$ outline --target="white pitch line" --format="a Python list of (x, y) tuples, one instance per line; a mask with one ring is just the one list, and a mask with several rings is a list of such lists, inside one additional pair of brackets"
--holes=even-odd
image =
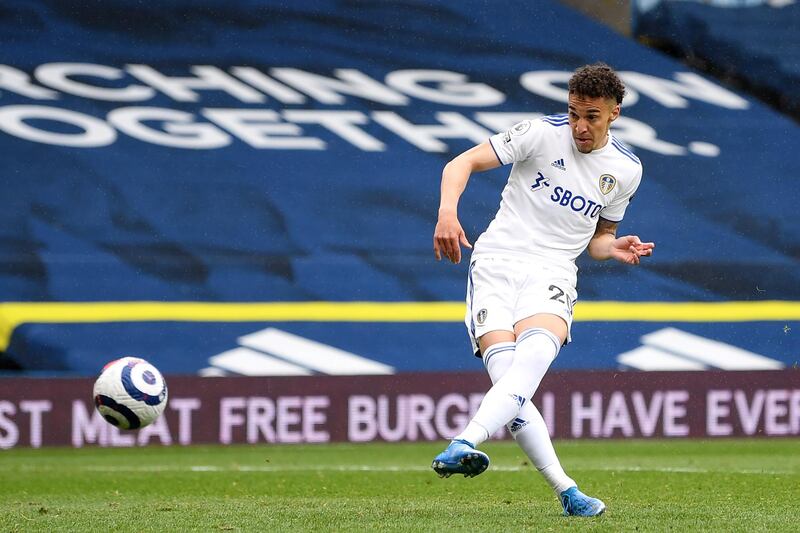
[(619, 466), (615, 467), (595, 467), (585, 468), (573, 467), (574, 470), (600, 471), (609, 472), (645, 472), (668, 473), (685, 473), (708, 474), (733, 474), (756, 475), (799, 475), (800, 471), (782, 470), (750, 469), (740, 469), (736, 470), (716, 469), (689, 467), (658, 467)]
[[(253, 472), (257, 473), (302, 472), (328, 471), (335, 472), (429, 472), (431, 467), (419, 466), (406, 466), (338, 465), (246, 465), (225, 467), (209, 465), (169, 466), (143, 466), (94, 466), (86, 467), (87, 471), (104, 472), (154, 472), (177, 471), (206, 472)], [(573, 467), (574, 470), (598, 471), (611, 472), (615, 471), (630, 472), (683, 473), (707, 474), (716, 473), (723, 473), (757, 475), (798, 475), (800, 472), (785, 470), (770, 470), (748, 469), (731, 470), (688, 467), (656, 467), (619, 466), (615, 467)], [(501, 472), (510, 472), (533, 471), (533, 466), (491, 466), (489, 470)]]
[[(243, 465), (226, 467), (213, 465), (197, 465), (177, 466), (173, 465), (105, 466), (96, 465), (77, 469), (95, 472), (233, 472), (271, 473), (290, 472), (315, 472), (319, 471), (342, 472), (429, 472), (431, 467), (421, 466), (403, 466), (387, 465), (381, 466), (363, 465)], [(785, 470), (745, 469), (732, 470), (688, 467), (661, 467), (615, 466), (613, 467), (573, 467), (574, 470), (609, 472), (639, 472), (704, 474), (723, 473), (753, 475), (799, 475), (800, 471)], [(532, 466), (498, 466), (491, 466), (490, 470), (498, 472), (513, 472), (534, 471)], [(33, 466), (6, 468), (0, 464), (0, 471), (12, 470), (29, 472), (47, 470)]]

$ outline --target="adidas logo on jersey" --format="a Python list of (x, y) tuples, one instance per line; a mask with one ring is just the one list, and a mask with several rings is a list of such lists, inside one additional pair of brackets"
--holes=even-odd
[(565, 166), (564, 161), (563, 159), (559, 159), (552, 162), (551, 165), (552, 166), (560, 170), (564, 171), (566, 170)]

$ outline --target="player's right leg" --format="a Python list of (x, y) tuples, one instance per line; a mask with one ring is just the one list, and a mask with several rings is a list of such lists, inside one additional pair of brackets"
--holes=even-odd
[[(462, 434), (453, 439), (448, 447), (433, 460), (432, 467), (440, 477), (448, 477), (455, 473), (462, 474), (466, 477), (473, 477), (485, 471), (489, 464), (489, 459), (486, 454), (476, 449), (476, 444), (466, 439), (470, 432), (466, 429)], [(494, 331), (484, 336), (494, 340), (489, 350), (483, 358), (490, 359), (498, 354), (504, 354), (504, 358), (512, 359), (515, 346), (513, 333), (509, 331)], [(482, 435), (484, 431), (480, 426), (477, 431)], [(485, 345), (485, 339), (481, 338), (481, 346)]]
[(475, 448), (473, 444), (463, 439), (453, 439), (446, 449), (435, 457), (432, 463), (433, 470), (441, 477), (448, 477), (454, 474), (462, 474), (466, 477), (474, 477), (481, 473), (487, 469), (490, 461), (488, 455)]
[(508, 369), (486, 394), (477, 412), (464, 430), (456, 436), (448, 448), (434, 459), (433, 468), (441, 476), (454, 473), (461, 473), (468, 476), (480, 474), (488, 465), (488, 457), (475, 448), (506, 424), (514, 420), (525, 405), (530, 404), (530, 400), (553, 359), (557, 353), (560, 342), (552, 333), (544, 329), (533, 329), (524, 331), (515, 344), (512, 340), (514, 336), (509, 332), (496, 332), (506, 334), (510, 340), (505, 343), (495, 344), (484, 351), (484, 359), (489, 365), (494, 357), (510, 357), (511, 361)]
[[(478, 445), (516, 417), (525, 404), (529, 403), (550, 365), (558, 353), (562, 340), (545, 328), (531, 328), (520, 333), (517, 338), (509, 368), (485, 395), (476, 413), (466, 428), (458, 437)], [(493, 353), (488, 349), (483, 357), (490, 357)]]
[[(514, 345), (506, 348), (513, 354), (510, 368), (492, 387), (485, 396), (477, 412), (464, 430), (456, 436), (452, 445), (434, 460), (434, 469), (442, 475), (462, 464), (466, 458), (489, 463), (475, 448), (516, 417), (520, 409), (533, 395), (547, 370), (557, 354), (566, 334), (559, 331), (560, 337), (545, 327), (551, 323), (549, 315), (541, 320), (544, 327), (538, 327), (536, 320), (530, 329), (519, 332)], [(467, 323), (472, 339), (480, 339), (482, 352), (487, 359), (493, 355), (492, 349), (497, 351), (496, 341), (513, 341), (518, 289), (528, 277), (527, 268), (521, 268), (520, 264), (504, 261), (477, 261), (471, 265), (468, 287), (467, 308)], [(559, 317), (554, 317), (559, 325), (564, 323)], [(455, 469), (452, 473), (466, 473)]]
[[(514, 348), (513, 317), (513, 305), (515, 290), (513, 284), (513, 273), (507, 272), (507, 263), (490, 260), (474, 262), (470, 265), (467, 287), (465, 324), (467, 328), (475, 350), (479, 353), (478, 340), (484, 345), (484, 337), (493, 339), (490, 345), (503, 340), (511, 344), (505, 348), (513, 353)], [(448, 447), (433, 459), (432, 468), (442, 477), (448, 477), (453, 474), (462, 474), (470, 478), (481, 473), (489, 466), (489, 457), (475, 448), (490, 436), (484, 428), (471, 422), (461, 434), (455, 437)]]

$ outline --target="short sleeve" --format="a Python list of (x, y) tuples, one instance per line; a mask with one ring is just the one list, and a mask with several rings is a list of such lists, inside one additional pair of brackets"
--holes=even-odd
[(600, 213), (601, 217), (612, 222), (619, 222), (624, 218), (625, 212), (641, 181), (642, 175), (642, 167), (639, 166), (635, 178), (630, 182), (630, 186), (616, 195), (611, 203), (604, 208)]
[(542, 134), (542, 123), (538, 120), (531, 121), (527, 120), (518, 123), (505, 132), (499, 133), (490, 138), (490, 143), (497, 156), (499, 161), (504, 165), (529, 159), (537, 155), (537, 148), (539, 148)]

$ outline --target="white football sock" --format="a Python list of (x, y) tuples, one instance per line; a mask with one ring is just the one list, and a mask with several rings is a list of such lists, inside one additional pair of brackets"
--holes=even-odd
[(514, 422), (508, 425), (512, 435), (523, 450), (557, 495), (576, 484), (564, 471), (555, 452), (545, 423), (540, 413), (532, 403), (528, 402), (520, 411)]
[[(522, 406), (530, 400), (560, 348), (559, 339), (548, 330), (541, 328), (534, 328), (523, 331), (518, 337), (513, 353), (513, 357), (508, 369), (486, 394), (476, 414), (463, 432), (456, 437), (466, 440), (477, 446), (486, 440), (503, 426), (514, 419)], [(492, 358), (502, 354), (506, 355), (511, 351), (494, 345), (483, 354), (487, 364), (491, 363)]]
[[(508, 428), (515, 440), (557, 495), (576, 484), (563, 470), (553, 447), (545, 422), (533, 403), (529, 401), (522, 406), (516, 418), (508, 424)], [(507, 348), (515, 343), (508, 342), (494, 345), (488, 349), (484, 360), (488, 372), (493, 383), (498, 381), (508, 370), (513, 358), (513, 352)]]
[[(497, 343), (487, 348), (483, 356), (484, 364), (495, 359), (504, 361), (505, 368), (507, 369), (513, 359), (515, 347), (515, 341)], [(475, 446), (477, 446), (489, 438), (490, 434), (486, 428), (472, 419), (462, 433), (454, 438), (465, 440)], [(493, 384), (497, 381), (490, 372), (490, 376)]]

